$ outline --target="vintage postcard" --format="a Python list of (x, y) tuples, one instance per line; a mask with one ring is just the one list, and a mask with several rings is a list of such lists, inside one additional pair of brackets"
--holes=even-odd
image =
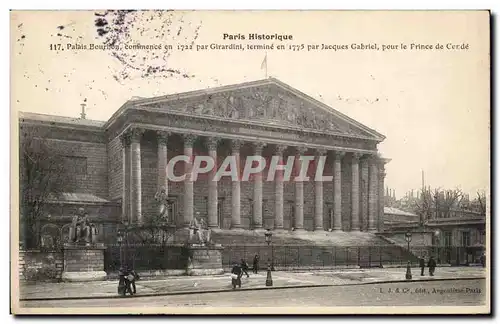
[(12, 279), (12, 312), (16, 314), (117, 314), (122, 313), (205, 314), (489, 314), (490, 310), (490, 11), (174, 11), (170, 10), (14, 11), (10, 14), (11, 43)]

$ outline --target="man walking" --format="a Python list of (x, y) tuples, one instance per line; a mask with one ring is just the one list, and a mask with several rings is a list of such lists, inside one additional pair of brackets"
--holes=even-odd
[(243, 273), (247, 275), (247, 278), (249, 278), (248, 269), (249, 268), (248, 265), (244, 259), (241, 259), (241, 268)]
[(256, 274), (258, 273), (259, 267), (259, 258), (258, 254), (255, 254), (253, 261), (253, 273)]
[(428, 263), (429, 271), (430, 276), (434, 276), (434, 274), (436, 266), (436, 262), (433, 256), (431, 256)]
[(425, 259), (423, 254), (420, 258), (419, 262), (420, 264), (419, 263), (421, 270), (421, 276), (424, 276), (425, 264)]

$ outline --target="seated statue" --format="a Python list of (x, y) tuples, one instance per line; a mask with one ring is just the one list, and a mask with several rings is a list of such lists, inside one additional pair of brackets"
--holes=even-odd
[(95, 243), (97, 236), (97, 230), (96, 226), (89, 221), (87, 212), (86, 214), (83, 208), (79, 208), (77, 214), (73, 218), (69, 233), (69, 243)]
[(189, 228), (189, 242), (193, 242), (194, 235), (198, 238), (199, 244), (206, 245), (204, 244), (209, 244), (210, 242), (211, 231), (210, 230), (206, 224), (205, 220), (200, 217), (200, 213), (198, 212), (197, 212), (195, 217), (194, 218), (190, 223)]

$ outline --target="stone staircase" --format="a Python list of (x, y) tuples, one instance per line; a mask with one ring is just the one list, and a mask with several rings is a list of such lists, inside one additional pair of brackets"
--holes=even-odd
[(410, 259), (414, 262), (416, 258), (398, 245), (390, 242), (375, 234), (364, 232), (338, 232), (274, 231), (272, 238), (272, 244), (268, 246), (265, 242), (265, 231), (239, 230), (214, 230), (212, 235), (214, 242), (222, 244), (225, 248), (223, 254), (223, 265), (228, 267), (235, 262), (239, 262), (243, 258), (251, 265), (254, 255), (259, 254), (261, 261), (261, 267), (265, 266), (269, 260), (274, 260), (275, 268), (288, 270), (309, 268), (314, 269), (341, 267), (381, 267), (389, 265), (403, 266)]

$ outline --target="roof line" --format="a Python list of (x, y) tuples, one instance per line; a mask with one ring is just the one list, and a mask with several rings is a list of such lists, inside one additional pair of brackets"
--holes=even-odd
[(335, 116), (340, 118), (345, 121), (358, 127), (372, 135), (379, 141), (383, 141), (386, 137), (382, 134), (367, 126), (355, 120), (333, 108), (325, 104), (297, 89), (273, 77), (269, 77), (268, 79), (262, 79), (236, 84), (226, 85), (212, 88), (204, 89), (166, 95), (165, 96), (148, 98), (130, 101), (127, 101), (123, 107), (127, 104), (132, 104), (140, 106), (163, 102), (167, 101), (183, 99), (194, 97), (206, 94), (213, 94), (230, 90), (269, 84), (274, 84), (288, 91), (293, 93), (299, 97), (310, 102), (314, 105)]
[(305, 99), (310, 101), (316, 105), (322, 108), (326, 111), (356, 126), (361, 128), (369, 133), (382, 140), (386, 138), (384, 135), (365, 125), (355, 120), (324, 103), (289, 85), (275, 78), (269, 78), (274, 81), (274, 82), (287, 90), (300, 95)]

